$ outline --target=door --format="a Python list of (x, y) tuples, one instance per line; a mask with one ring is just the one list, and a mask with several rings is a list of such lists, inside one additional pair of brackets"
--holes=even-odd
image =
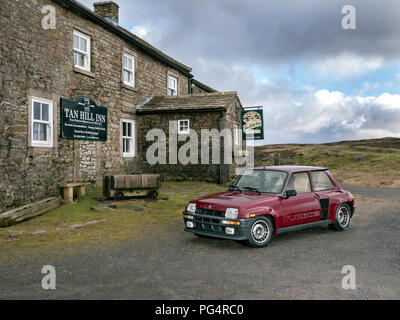
[(327, 220), (329, 216), (329, 210), (330, 206), (329, 195), (335, 188), (335, 186), (325, 171), (316, 171), (311, 173), (313, 189), (320, 201), (321, 209), (321, 220)]
[(286, 190), (295, 190), (298, 195), (282, 200), (281, 212), (280, 212), (282, 227), (287, 227), (319, 221), (321, 214), (321, 208), (319, 199), (316, 194), (312, 191), (311, 187), (310, 178), (308, 172), (294, 173), (290, 179)]

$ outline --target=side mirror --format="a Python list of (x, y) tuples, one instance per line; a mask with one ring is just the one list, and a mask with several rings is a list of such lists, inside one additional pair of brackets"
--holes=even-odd
[(288, 198), (296, 196), (297, 194), (296, 190), (287, 190), (285, 194), (286, 194), (286, 199), (288, 199)]

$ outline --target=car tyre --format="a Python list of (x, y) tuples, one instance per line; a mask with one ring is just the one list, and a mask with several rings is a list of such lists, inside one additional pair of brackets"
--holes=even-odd
[(150, 191), (149, 191), (148, 195), (151, 199), (156, 200), (158, 198), (159, 194), (160, 193), (156, 190), (152, 190)]
[(246, 245), (250, 247), (257, 248), (261, 248), (267, 246), (273, 238), (274, 231), (274, 227), (271, 219), (267, 217), (261, 216), (262, 217), (257, 217), (251, 225), (249, 229), (248, 238), (244, 243)]
[(120, 191), (116, 191), (114, 195), (114, 200), (119, 201), (123, 200), (124, 198), (124, 193)]
[(335, 218), (335, 223), (330, 225), (329, 227), (334, 230), (339, 231), (344, 231), (348, 229), (350, 224), (351, 218), (351, 209), (348, 204), (344, 203), (343, 203), (338, 207)]

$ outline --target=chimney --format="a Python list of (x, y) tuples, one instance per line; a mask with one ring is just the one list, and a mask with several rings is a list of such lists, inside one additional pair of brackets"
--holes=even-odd
[(94, 8), (94, 12), (108, 21), (114, 24), (114, 25), (118, 25), (119, 23), (119, 5), (116, 3), (112, 1), (104, 1), (102, 2), (97, 2), (93, 4)]

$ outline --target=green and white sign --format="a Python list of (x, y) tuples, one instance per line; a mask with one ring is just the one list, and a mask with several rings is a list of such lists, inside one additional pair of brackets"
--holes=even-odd
[(61, 138), (70, 139), (105, 141), (107, 140), (107, 131), (108, 111), (106, 107), (97, 106), (97, 104), (91, 99), (86, 97), (82, 97), (75, 100), (72, 100), (61, 98)]
[(242, 110), (242, 130), (243, 140), (264, 140), (264, 128), (263, 115), (263, 111), (261, 108), (256, 110)]

